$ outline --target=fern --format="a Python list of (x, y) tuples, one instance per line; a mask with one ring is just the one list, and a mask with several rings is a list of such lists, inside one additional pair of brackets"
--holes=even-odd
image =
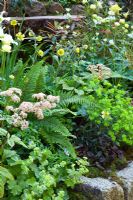
[(66, 148), (69, 153), (74, 156), (75, 155), (74, 151), (75, 152), (73, 147), (70, 141), (69, 142), (69, 137), (73, 137), (69, 131), (59, 118), (55, 117), (45, 117), (45, 120), (43, 121), (38, 122), (38, 124), (37, 124), (39, 127), (41, 135), (44, 137), (49, 144), (57, 144), (63, 148)]
[(64, 124), (56, 117), (45, 117), (45, 120), (39, 125), (43, 127), (43, 129), (50, 133), (51, 132), (60, 133), (62, 136), (67, 137), (71, 136), (71, 134)]
[(58, 133), (56, 133), (56, 136), (54, 132), (50, 134), (46, 132), (45, 133), (45, 139), (46, 139), (48, 143), (53, 144), (57, 144), (62, 148), (63, 148), (65, 152), (65, 150), (74, 157), (76, 157), (75, 151), (73, 146), (69, 140), (68, 138), (64, 138), (64, 136), (63, 136)]
[(71, 104), (82, 104), (80, 105), (84, 104), (88, 104), (89, 107), (95, 107), (94, 103), (90, 101), (91, 100), (87, 97), (75, 95), (69, 97), (65, 99), (63, 99), (61, 100), (60, 105), (62, 107), (66, 107), (70, 105)]
[(30, 100), (32, 95), (35, 91), (37, 87), (37, 83), (41, 73), (42, 73), (43, 64), (42, 60), (41, 62), (39, 62), (33, 65), (29, 71), (25, 74), (25, 78), (21, 85), (21, 88), (23, 92), (23, 96), (25, 100)]

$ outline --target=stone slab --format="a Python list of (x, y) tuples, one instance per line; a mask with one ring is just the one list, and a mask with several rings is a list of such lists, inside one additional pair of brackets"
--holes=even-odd
[(77, 185), (76, 191), (82, 193), (86, 198), (86, 200), (124, 200), (124, 193), (122, 187), (115, 182), (111, 181), (107, 179), (101, 178), (92, 178), (83, 177), (81, 178), (82, 182), (82, 185), (81, 183), (78, 187)]
[(117, 173), (117, 177), (122, 181), (123, 185), (122, 187), (123, 187), (125, 195), (125, 200), (133, 200), (133, 162), (130, 162), (127, 167), (122, 170), (118, 172)]

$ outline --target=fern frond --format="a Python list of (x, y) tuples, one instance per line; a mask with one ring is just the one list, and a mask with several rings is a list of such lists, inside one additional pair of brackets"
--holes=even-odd
[(21, 88), (23, 92), (23, 96), (25, 100), (31, 100), (31, 97), (34, 92), (35, 92), (37, 85), (37, 80), (38, 80), (41, 73), (42, 73), (43, 64), (42, 60), (41, 62), (39, 62), (32, 66), (30, 70), (26, 73), (25, 78), (22, 84), (21, 83)]
[[(62, 120), (60, 120), (56, 117), (46, 117), (44, 121), (42, 121), (39, 123), (40, 127), (41, 127), (45, 130), (50, 133), (54, 132), (55, 133), (59, 133), (63, 136), (65, 137), (69, 137), (72, 136), (68, 129), (66, 127), (61, 121)], [(56, 140), (56, 135), (55, 138)]]
[(76, 115), (76, 113), (71, 111), (72, 110), (66, 109), (68, 108), (62, 109), (58, 108), (60, 109), (49, 110), (45, 110), (44, 112), (44, 116), (50, 117), (51, 116), (59, 116), (64, 115), (69, 113), (73, 115)]
[(49, 132), (45, 132), (45, 135), (43, 135), (46, 140), (49, 144), (56, 144), (60, 146), (61, 148), (65, 150), (74, 157), (76, 157), (76, 155), (75, 150), (73, 146), (68, 138), (63, 136), (58, 133), (56, 133), (56, 136), (54, 132), (50, 133)]
[(84, 104), (88, 104), (90, 108), (91, 107), (95, 107), (94, 103), (90, 101), (88, 97), (78, 96), (79, 95), (75, 95), (70, 97), (69, 97), (65, 99), (62, 99), (60, 102), (60, 106), (62, 107), (66, 107), (72, 104), (82, 104), (80, 105)]

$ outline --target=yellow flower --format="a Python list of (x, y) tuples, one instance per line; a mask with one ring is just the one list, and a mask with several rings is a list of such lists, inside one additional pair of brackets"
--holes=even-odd
[(37, 52), (38, 56), (43, 57), (44, 53), (42, 50), (40, 50)]
[(33, 31), (29, 31), (28, 35), (31, 37), (33, 37), (35, 35)]
[(75, 52), (79, 54), (80, 52), (80, 48), (78, 46), (75, 50)]
[(17, 39), (21, 41), (23, 41), (25, 36), (25, 35), (20, 32), (19, 31), (16, 35)]
[(16, 26), (18, 24), (16, 20), (13, 20), (9, 23), (13, 26)]
[(106, 111), (102, 111), (102, 115), (101, 115), (103, 119), (108, 118), (110, 114), (110, 113)]
[(11, 51), (11, 46), (7, 44), (3, 44), (2, 47), (2, 51), (5, 52), (10, 53)]
[(9, 77), (10, 79), (14, 80), (15, 76), (14, 78), (14, 75), (11, 74)]
[(125, 24), (125, 28), (129, 28), (129, 24)]
[(110, 7), (110, 11), (114, 12), (115, 14), (119, 14), (119, 12), (123, 9), (121, 8), (120, 8), (118, 4), (115, 4)]
[(126, 19), (129, 15), (129, 11), (125, 13), (123, 15)]
[(37, 36), (36, 39), (38, 42), (39, 42), (43, 40), (43, 37), (41, 36)]
[(64, 49), (60, 48), (62, 49), (60, 49), (57, 51), (57, 55), (62, 56), (63, 56), (65, 52), (64, 53)]

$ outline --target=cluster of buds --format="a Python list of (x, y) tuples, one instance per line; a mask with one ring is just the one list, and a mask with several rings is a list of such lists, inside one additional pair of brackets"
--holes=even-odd
[[(11, 117), (12, 117), (12, 122), (15, 127), (21, 127), (22, 130), (28, 128), (29, 124), (28, 120), (27, 120), (29, 112), (35, 115), (39, 120), (44, 119), (44, 116), (43, 111), (47, 109), (51, 109), (56, 107), (57, 103), (59, 103), (60, 99), (60, 97), (58, 96), (47, 95), (43, 93), (36, 93), (38, 94), (34, 94), (33, 93), (32, 98), (38, 101), (36, 102), (23, 102), (16, 108), (15, 108), (12, 106), (8, 106), (7, 105), (6, 110), (11, 112), (13, 113)], [(13, 102), (20, 102), (20, 96), (22, 95), (22, 91), (20, 89), (16, 88), (9, 88), (8, 90), (1, 92), (0, 91), (0, 96), (10, 97)]]

